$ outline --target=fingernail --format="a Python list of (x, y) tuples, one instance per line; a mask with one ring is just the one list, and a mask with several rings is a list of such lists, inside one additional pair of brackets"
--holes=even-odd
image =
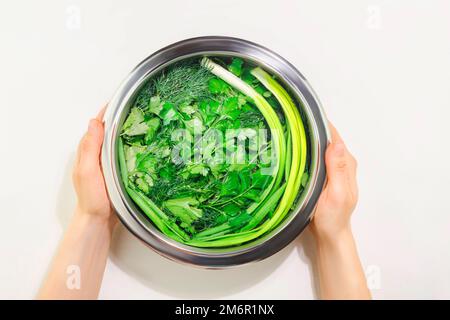
[(341, 142), (337, 142), (335, 143), (334, 144), (334, 151), (337, 156), (343, 156), (345, 152), (345, 147), (343, 143)]
[(89, 122), (88, 129), (89, 132), (95, 132), (96, 128), (96, 121), (95, 119), (91, 119)]

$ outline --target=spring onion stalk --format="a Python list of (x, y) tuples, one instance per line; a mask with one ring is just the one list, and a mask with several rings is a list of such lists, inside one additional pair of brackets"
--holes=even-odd
[(173, 239), (178, 241), (182, 241), (182, 238), (179, 237), (167, 227), (167, 226), (156, 214), (146, 201), (142, 199), (142, 198), (137, 192), (130, 188), (127, 188), (127, 191), (130, 196), (133, 200), (144, 212), (162, 232), (168, 235), (173, 238)]
[(120, 172), (127, 192), (133, 200), (154, 223), (162, 231), (174, 239), (181, 242), (188, 240), (189, 236), (175, 223), (169, 219), (165, 213), (161, 210), (148, 198), (140, 192), (132, 189), (128, 183), (128, 173), (126, 164), (124, 148), (122, 138), (119, 138), (118, 145), (118, 155)]
[(292, 141), (290, 129), (288, 123), (287, 125), (287, 147), (288, 145), (286, 157), (285, 171), (285, 175), (286, 177), (289, 176), (290, 168), (291, 170), (292, 156), (292, 147), (291, 149)]
[[(187, 245), (206, 248), (230, 247), (251, 241), (273, 230), (290, 212), (302, 187), (302, 179), (307, 169), (307, 142), (305, 130), (299, 110), (285, 89), (270, 75), (261, 68), (242, 67), (244, 63), (240, 58), (233, 58), (227, 69), (206, 57), (193, 64), (188, 62), (176, 65), (154, 80), (144, 92), (139, 95), (124, 124), (117, 144), (118, 150), (119, 174), (129, 196), (162, 233), (175, 240)], [(180, 168), (170, 162), (169, 154), (174, 151), (167, 141), (176, 128), (190, 128), (198, 122), (205, 126), (204, 136), (211, 128), (222, 130), (240, 125), (245, 128), (268, 129), (270, 133), (270, 142), (249, 161), (249, 165), (234, 167), (228, 164), (221, 167), (210, 164), (186, 163)], [(261, 157), (264, 151), (270, 152), (270, 163), (265, 163)], [(207, 148), (218, 147), (202, 140)], [(284, 114), (283, 124), (278, 115), (281, 110)], [(215, 175), (212, 183), (209, 174)]]
[[(284, 112), (289, 123), (288, 128), (289, 132), (288, 137), (289, 147), (286, 155), (283, 154), (283, 162), (287, 162), (287, 167), (282, 170), (289, 173), (285, 176), (286, 182), (282, 192), (276, 193), (276, 197), (282, 193), (283, 195), (271, 218), (266, 220), (258, 229), (250, 230), (260, 223), (268, 212), (272, 209), (269, 202), (265, 203), (261, 211), (257, 212), (249, 223), (242, 229), (242, 233), (229, 234), (220, 239), (206, 242), (196, 241), (191, 244), (203, 247), (216, 247), (236, 245), (252, 240), (271, 230), (286, 216), (294, 202), (301, 185), (301, 179), (305, 169), (307, 152), (306, 135), (300, 115), (295, 104), (283, 87), (276, 82), (273, 78), (259, 67), (252, 70), (252, 74), (273, 94), (280, 104)], [(254, 100), (260, 110), (265, 117), (271, 129), (274, 124), (270, 118), (270, 113), (265, 109), (267, 105), (273, 111), (272, 107), (267, 103), (264, 98), (249, 90), (249, 86), (240, 79), (221, 67), (214, 64), (208, 59), (206, 65), (212, 72), (231, 85)]]
[[(250, 86), (239, 78), (207, 58), (202, 59), (202, 64), (214, 74), (242, 93), (246, 95), (253, 100), (265, 118), (272, 132), (276, 132), (273, 138), (275, 145), (277, 160), (275, 180), (272, 181), (272, 186), (266, 190), (265, 198), (257, 205), (262, 204), (254, 214), (251, 220), (241, 231), (241, 233), (229, 234), (223, 239), (205, 242), (195, 241), (197, 246), (227, 246), (234, 245), (249, 241), (259, 236), (270, 229), (275, 224), (272, 222), (277, 220), (287, 212), (295, 199), (295, 193), (293, 197), (287, 194), (287, 189), (292, 190), (295, 186), (296, 177), (294, 175), (298, 172), (299, 160), (299, 154), (298, 145), (296, 145), (292, 152), (292, 159), (289, 159), (290, 171), (286, 186), (280, 188), (274, 193), (272, 193), (274, 184), (278, 187), (285, 171), (284, 166), (286, 163), (286, 142), (281, 124), (275, 112), (270, 104)], [(279, 93), (271, 85), (268, 89), (272, 92), (282, 105), (288, 120), (291, 116), (295, 120), (295, 114), (290, 110), (283, 93)], [(277, 203), (283, 193), (281, 200), (272, 218), (267, 220), (259, 230), (250, 230), (258, 225), (273, 208)], [(292, 138), (292, 146), (298, 141), (298, 127), (295, 123), (290, 125)], [(266, 198), (271, 192), (272, 196), (266, 202)], [(268, 88), (268, 81), (263, 82), (259, 79)], [(253, 74), (253, 69), (252, 74), (256, 77), (259, 73)]]
[(118, 141), (118, 155), (120, 171), (121, 176), (123, 183), (125, 187), (128, 187), (128, 174), (125, 157), (124, 146), (122, 138), (120, 137)]
[[(289, 210), (294, 202), (300, 188), (302, 177), (305, 169), (306, 163), (307, 146), (306, 141), (306, 135), (301, 117), (296, 106), (285, 89), (266, 72), (262, 69), (258, 67), (251, 72), (276, 98), (282, 107), (287, 119), (292, 119), (290, 123), (292, 139), (292, 164), (291, 171), (288, 178), (288, 185), (286, 188), (286, 193), (289, 197), (281, 199), (280, 206), (284, 205), (283, 200), (286, 204), (282, 212), (278, 212), (279, 216), (271, 220), (268, 224), (270, 227), (282, 220)], [(299, 165), (296, 161), (300, 161)]]
[(265, 217), (269, 213), (274, 210), (285, 190), (286, 184), (284, 184), (276, 190), (267, 200), (259, 211), (254, 215), (252, 220), (243, 228), (242, 227), (242, 231), (250, 230), (252, 229), (260, 223)]
[(206, 241), (221, 240), (234, 237), (234, 236), (238, 235), (241, 237), (245, 235), (250, 235), (254, 233), (259, 230), (259, 227), (252, 230), (246, 231), (242, 231), (238, 233), (226, 233), (230, 230), (225, 230), (219, 233), (214, 234), (207, 236), (198, 237), (198, 235), (197, 235), (187, 244), (202, 247), (209, 246), (201, 243)]
[(277, 186), (281, 181), (285, 163), (284, 159), (286, 152), (286, 144), (283, 132), (283, 128), (277, 115), (270, 104), (253, 88), (235, 75), (209, 59), (205, 57), (202, 60), (202, 65), (208, 69), (212, 73), (251, 99), (258, 108), (266, 120), (271, 130), (272, 140), (274, 144), (274, 153), (270, 155), (275, 158), (276, 163), (272, 174), (273, 178), (270, 185), (263, 193), (259, 202), (256, 202), (247, 209), (248, 214), (254, 212), (271, 192), (273, 188)]

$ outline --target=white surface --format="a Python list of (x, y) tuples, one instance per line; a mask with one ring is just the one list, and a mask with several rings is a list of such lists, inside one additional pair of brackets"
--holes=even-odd
[[(327, 1), (185, 1), (105, 1), (57, 0), (51, 1), (11, 1), (0, 4), (0, 94), (2, 122), (0, 209), (2, 220), (0, 224), (0, 298), (33, 298), (70, 217), (75, 200), (70, 178), (73, 157), (78, 140), (87, 126), (87, 122), (110, 97), (126, 74), (143, 58), (161, 47), (181, 39), (201, 35), (229, 35), (245, 38), (267, 46), (281, 54), (299, 68), (319, 95), (329, 117), (339, 129), (359, 161), (360, 202), (353, 219), (353, 226), (363, 264), (369, 270), (375, 298), (450, 298), (450, 232), (448, 120), (450, 116), (450, 1), (377, 0)], [(205, 271), (179, 265), (158, 257), (121, 228), (116, 234), (101, 293), (101, 298), (315, 298), (311, 257), (314, 253), (311, 236), (306, 233), (280, 253), (260, 263), (228, 271)], [(77, 9), (81, 19), (77, 27)]]

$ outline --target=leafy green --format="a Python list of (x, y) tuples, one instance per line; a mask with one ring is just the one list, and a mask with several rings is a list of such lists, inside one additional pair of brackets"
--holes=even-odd
[(124, 124), (122, 129), (124, 135), (131, 136), (141, 135), (146, 133), (148, 128), (147, 124), (144, 120), (144, 113), (138, 108), (134, 107), (133, 109), (132, 107), (130, 114)]
[(152, 98), (151, 96), (148, 106), (148, 111), (157, 115), (161, 112), (162, 108), (162, 106), (161, 101), (159, 96), (153, 96)]
[(145, 144), (150, 144), (153, 140), (160, 126), (160, 120), (156, 117), (151, 119), (146, 122), (147, 126), (147, 129), (146, 134), (144, 140), (145, 140)]
[(201, 67), (198, 63), (188, 62), (189, 63), (179, 62), (170, 67), (154, 80), (153, 85), (155, 90), (160, 97), (161, 101), (170, 102), (176, 106), (184, 104), (187, 105), (200, 98), (206, 98), (211, 97), (208, 88), (208, 81), (213, 77), (206, 69)]
[(170, 123), (170, 122), (178, 119), (179, 117), (179, 115), (175, 108), (173, 104), (169, 102), (165, 102), (167, 103), (164, 103), (160, 112), (160, 116), (163, 120), (164, 125), (166, 125)]
[(200, 247), (227, 247), (251, 241), (275, 228), (285, 217), (308, 182), (306, 133), (302, 119), (295, 104), (284, 89), (269, 75), (240, 58), (229, 59), (189, 59), (173, 64), (152, 77), (139, 91), (121, 128), (117, 146), (121, 180), (129, 196), (163, 234), (185, 244)]
[(216, 94), (225, 93), (229, 87), (224, 81), (218, 78), (213, 78), (209, 80), (208, 85), (209, 90), (211, 93)]
[[(186, 198), (181, 198), (168, 200), (163, 203), (163, 206), (169, 210), (174, 216), (178, 218), (185, 227), (191, 226), (194, 221), (202, 217), (203, 211), (196, 207), (199, 203), (197, 200), (191, 197), (184, 197)], [(192, 232), (192, 228), (188, 230)]]
[(154, 185), (152, 177), (148, 174), (142, 173), (138, 173), (135, 182), (136, 187), (146, 194), (149, 193), (151, 187)]
[(228, 66), (228, 70), (232, 72), (234, 75), (239, 76), (243, 73), (242, 72), (243, 60), (239, 58), (233, 58), (231, 64)]

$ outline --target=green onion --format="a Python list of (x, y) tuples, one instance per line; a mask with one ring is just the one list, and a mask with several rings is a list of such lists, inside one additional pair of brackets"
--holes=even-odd
[[(182, 61), (164, 71), (141, 89), (121, 130), (117, 145), (120, 177), (129, 196), (162, 233), (177, 241), (191, 246), (209, 248), (229, 247), (249, 242), (275, 229), (289, 213), (309, 179), (307, 164), (308, 156), (307, 136), (301, 115), (296, 105), (286, 90), (269, 74), (259, 67), (253, 68), (239, 58), (233, 58), (227, 69), (221, 66), (222, 62), (205, 57), (200, 60)], [(194, 146), (192, 150), (182, 144), (183, 137), (174, 138), (174, 132), (179, 128), (191, 133), (198, 131), (205, 137), (214, 130), (222, 132), (235, 128), (254, 129), (267, 129), (271, 132), (268, 145), (258, 149), (248, 164), (227, 164), (215, 163), (212, 155), (227, 146), (228, 141), (218, 145), (208, 140), (197, 140), (189, 135), (184, 142)], [(199, 163), (191, 161), (179, 163), (173, 160), (176, 143), (180, 143), (178, 151), (192, 158), (197, 151), (208, 161)], [(262, 152), (270, 152), (271, 162), (269, 166), (260, 159)], [(236, 146), (233, 152), (240, 153)], [(206, 149), (210, 153), (202, 153)]]

